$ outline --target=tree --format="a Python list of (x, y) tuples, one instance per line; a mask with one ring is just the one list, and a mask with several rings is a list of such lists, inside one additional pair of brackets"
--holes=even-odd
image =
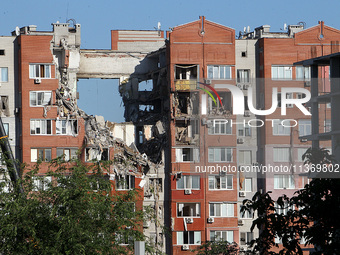
[[(78, 161), (70, 162), (64, 162), (59, 158), (52, 161), (49, 172), (44, 177), (38, 177), (40, 162), (25, 174), (18, 185), (22, 185), (24, 193), (19, 193), (17, 187), (7, 180), (1, 183), (3, 188), (0, 194), (0, 252), (7, 254), (128, 254), (133, 248), (133, 240), (145, 240), (141, 226), (144, 212), (133, 205), (138, 197), (138, 191), (133, 190), (113, 195), (110, 180), (104, 176), (103, 169), (109, 167), (108, 163), (96, 163), (89, 166)], [(3, 175), (6, 180), (7, 170), (2, 169)], [(10, 186), (10, 192), (5, 192), (8, 185)], [(147, 246), (148, 250), (152, 252), (152, 247)], [(121, 243), (129, 244), (122, 247)]]
[(194, 251), (192, 252), (197, 251), (196, 255), (234, 255), (238, 254), (239, 249), (237, 244), (235, 243), (230, 243), (226, 241), (222, 240), (218, 241), (207, 241), (199, 246), (196, 250), (192, 250)]
[[(260, 236), (252, 242), (251, 246), (261, 254), (302, 254), (303, 245), (300, 245), (301, 239), (305, 240), (306, 244), (310, 244), (314, 246), (314, 250), (310, 254), (340, 254), (340, 221), (339, 217), (340, 213), (340, 179), (332, 178), (325, 179), (315, 178), (301, 190), (297, 191), (293, 197), (289, 198), (284, 195), (278, 198), (277, 203), (278, 207), (275, 207), (275, 203), (270, 196), (270, 192), (263, 194), (259, 192), (255, 194), (252, 200), (244, 200), (243, 203), (242, 211), (249, 210), (257, 211), (258, 218), (254, 220), (251, 229), (258, 227), (260, 230)], [(334, 171), (338, 166), (334, 159), (326, 149), (308, 149), (303, 156), (304, 163), (314, 167), (313, 172), (317, 172), (318, 168), (323, 169), (323, 166), (327, 166), (326, 171)], [(274, 242), (274, 238), (281, 238), (283, 247), (278, 253), (271, 251), (271, 248), (279, 246)], [(287, 209), (287, 214), (280, 213), (278, 209)]]

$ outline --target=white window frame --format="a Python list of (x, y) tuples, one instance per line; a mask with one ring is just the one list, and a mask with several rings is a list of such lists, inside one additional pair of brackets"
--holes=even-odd
[(208, 79), (221, 80), (231, 80), (232, 78), (232, 70), (230, 65), (208, 65), (207, 68)]
[[(201, 216), (201, 208), (200, 203), (177, 203), (177, 217), (180, 218), (188, 218), (186, 217), (195, 218), (200, 218)], [(188, 207), (190, 207), (191, 204), (192, 206), (193, 207), (189, 209), (194, 209), (194, 210), (190, 210), (190, 211), (189, 215), (184, 215), (184, 213), (183, 208)], [(195, 209), (195, 212), (194, 211)]]
[[(254, 238), (254, 233), (252, 232), (240, 232), (240, 245), (246, 245), (251, 242)], [(243, 239), (242, 236), (243, 234), (244, 236), (244, 240), (241, 239)]]
[[(44, 64), (33, 63), (29, 64), (29, 78), (32, 79), (40, 78), (43, 79), (51, 79), (52, 77), (52, 64)], [(42, 65), (44, 69), (44, 74), (42, 78), (41, 69)], [(39, 67), (38, 69), (37, 71), (37, 67)]]
[(3, 123), (4, 131), (5, 129), (5, 133), (8, 137), (9, 133), (9, 130), (10, 126), (9, 128), (9, 123)]
[[(234, 231), (230, 230), (211, 230), (210, 233), (210, 241), (218, 241), (223, 240), (229, 242), (229, 243), (233, 243), (234, 241)], [(223, 235), (226, 236), (226, 240), (224, 240)], [(221, 237), (223, 238), (214, 238), (217, 236)], [(217, 235), (215, 234), (218, 233)]]
[(210, 202), (209, 205), (209, 217), (220, 218), (234, 217), (234, 209), (235, 205), (234, 203), (222, 202)]
[[(50, 119), (31, 119), (30, 122), (30, 134), (33, 135), (51, 135), (53, 134), (52, 129), (52, 120)], [(37, 128), (40, 128), (39, 133), (37, 133)], [(48, 129), (51, 132), (49, 133), (48, 134)], [(33, 134), (32, 132), (33, 130)]]
[(251, 128), (248, 124), (248, 123), (243, 124), (245, 125), (242, 124), (238, 124), (237, 127), (237, 135), (240, 137), (250, 137), (251, 135)]
[[(199, 148), (184, 148), (180, 147), (182, 148), (176, 148), (176, 162), (199, 162)], [(184, 149), (189, 150), (190, 150), (191, 156), (190, 155), (189, 160), (186, 160), (185, 155), (188, 155), (184, 153)]]
[(287, 202), (284, 202), (283, 208), (276, 203), (278, 202), (274, 202), (274, 206), (276, 209), (276, 213), (279, 214), (287, 215), (288, 210), (292, 209), (293, 210), (295, 209), (294, 205), (292, 205), (288, 207), (288, 206)]
[(289, 148), (287, 147), (275, 147), (277, 148), (273, 148), (273, 162), (289, 162)]
[[(85, 162), (91, 162), (95, 160), (96, 161), (105, 160), (109, 160), (110, 158), (109, 149), (107, 148), (102, 148), (102, 151), (99, 150), (101, 149), (94, 147), (86, 147), (85, 150)], [(103, 156), (104, 152), (106, 155), (103, 160)]]
[(243, 219), (253, 219), (253, 215), (254, 213), (252, 209), (250, 211), (246, 210), (243, 212), (242, 213), (240, 209), (240, 218)]
[(250, 150), (239, 150), (238, 155), (238, 163), (241, 165), (251, 165), (252, 163), (252, 151)]
[[(282, 106), (282, 98), (281, 94), (282, 96), (281, 92), (278, 92), (277, 95), (278, 104), (278, 108), (281, 108)], [(293, 93), (286, 93), (286, 99), (293, 99)], [(293, 104), (286, 104), (286, 108), (293, 108)]]
[(272, 65), (271, 70), (271, 76), (272, 80), (292, 80), (292, 66), (282, 65)]
[(133, 175), (116, 175), (116, 190), (133, 190), (135, 187), (135, 176)]
[(313, 134), (312, 133), (312, 127), (311, 120), (309, 119), (301, 119), (298, 121), (299, 129), (299, 136), (304, 136)]
[[(200, 245), (201, 243), (201, 231), (178, 231), (177, 234), (177, 245), (182, 245), (186, 244), (193, 245)], [(184, 236), (187, 235), (186, 240), (187, 238), (187, 242), (184, 242), (185, 240)]]
[(274, 177), (274, 189), (295, 189), (295, 180), (294, 175), (282, 174), (275, 174)]
[[(56, 134), (59, 135), (78, 135), (78, 120), (76, 119), (68, 119), (70, 120), (64, 119), (58, 119), (60, 120), (56, 120)], [(76, 129), (73, 128), (76, 126)], [(75, 132), (75, 133), (73, 132), (74, 130)]]
[(309, 66), (296, 66), (296, 80), (307, 81), (309, 81), (311, 77), (311, 70)]
[[(233, 154), (234, 148), (230, 147), (209, 147), (208, 150), (208, 162), (233, 162)], [(223, 150), (224, 152), (224, 157), (223, 154)]]
[(275, 120), (272, 120), (272, 125), (273, 135), (276, 136), (286, 136), (290, 135), (290, 127), (286, 127), (282, 125), (282, 121), (284, 120), (273, 119)]
[[(200, 176), (198, 175), (182, 175), (181, 178), (176, 180), (176, 186), (177, 190), (182, 190), (189, 189), (196, 190), (200, 190)], [(195, 178), (197, 182), (197, 178), (198, 180), (198, 189), (196, 186), (194, 189), (193, 180)], [(179, 187), (179, 182), (183, 182), (183, 188)]]
[(8, 82), (8, 67), (0, 67), (0, 82)]
[(214, 124), (208, 128), (208, 134), (211, 135), (232, 135), (232, 128), (229, 122), (227, 124), (225, 120), (212, 120), (210, 121)]
[(78, 148), (57, 148), (57, 157), (62, 157), (63, 159), (63, 160), (67, 161), (71, 160), (76, 159), (78, 158), (77, 151), (78, 153)]
[(299, 162), (303, 162), (302, 158), (303, 154), (307, 151), (308, 147), (304, 147), (302, 148), (297, 148), (297, 161)]
[[(209, 190), (233, 190), (233, 175), (209, 175), (208, 180), (208, 184)], [(231, 182), (231, 186), (230, 184)]]
[(240, 191), (247, 192), (252, 192), (253, 186), (252, 187), (253, 178), (244, 178), (243, 182), (242, 183), (242, 188), (240, 188)]
[[(52, 91), (30, 91), (30, 107), (40, 107), (48, 105), (52, 105)], [(43, 95), (40, 104), (39, 103), (39, 95)], [(48, 102), (45, 98), (45, 95), (47, 95), (47, 99), (49, 99)], [(32, 102), (34, 98), (35, 103), (33, 105)], [(49, 98), (48, 96), (49, 93)]]
[(237, 83), (249, 83), (250, 81), (250, 69), (237, 69)]

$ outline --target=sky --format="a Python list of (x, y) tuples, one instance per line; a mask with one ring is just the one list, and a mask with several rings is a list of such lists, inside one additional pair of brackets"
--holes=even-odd
[[(251, 31), (256, 27), (267, 24), (271, 26), (271, 31), (280, 31), (284, 25), (296, 24), (301, 21), (306, 23), (307, 27), (317, 25), (319, 20), (325, 21), (325, 25), (340, 29), (340, 19), (338, 13), (340, 6), (340, 0), (330, 0), (319, 1), (311, 0), (287, 0), (283, 1), (267, 0), (212, 0), (208, 1), (196, 0), (166, 0), (150, 0), (138, 1), (126, 0), (122, 1), (108, 0), (99, 0), (95, 1), (85, 0), (61, 0), (57, 1), (45, 0), (3, 0), (0, 9), (0, 35), (10, 35), (16, 26), (21, 27), (31, 25), (37, 25), (37, 31), (52, 31), (51, 23), (58, 21), (63, 22), (71, 18), (81, 25), (81, 49), (110, 49), (110, 29), (151, 30), (157, 28), (157, 23), (161, 22), (161, 29), (164, 30), (199, 19), (199, 16), (204, 16), (209, 20), (235, 29), (236, 35), (245, 27), (250, 26)], [(118, 92), (118, 80), (79, 80), (78, 89), (80, 96), (78, 106), (89, 114), (104, 116), (106, 120), (117, 122), (123, 122), (124, 109), (121, 98)]]

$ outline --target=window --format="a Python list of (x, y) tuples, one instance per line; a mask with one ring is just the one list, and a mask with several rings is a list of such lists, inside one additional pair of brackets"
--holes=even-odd
[(233, 231), (210, 231), (210, 240), (213, 241), (221, 241), (221, 240), (229, 242), (229, 243), (233, 243), (234, 241)]
[(117, 190), (131, 190), (135, 188), (135, 176), (129, 175), (117, 175), (116, 178), (116, 186)]
[(210, 175), (209, 178), (209, 190), (232, 190), (233, 188), (233, 176), (231, 175), (220, 176), (216, 175)]
[(78, 134), (78, 125), (77, 120), (57, 120), (56, 123), (56, 134), (61, 135), (74, 135)]
[(30, 64), (29, 67), (29, 78), (51, 78), (51, 65), (47, 64)]
[[(278, 92), (277, 96), (278, 98), (278, 107), (281, 108), (282, 102), (281, 96), (281, 92)], [(293, 99), (293, 93), (286, 93), (286, 99)], [(293, 106), (293, 104), (287, 104), (286, 107), (288, 108), (292, 108)]]
[(209, 203), (209, 216), (212, 217), (234, 217), (234, 204), (228, 203), (218, 202), (220, 203)]
[(217, 65), (208, 65), (208, 79), (231, 79), (231, 66)]
[[(272, 119), (273, 131), (273, 135), (290, 135), (290, 127), (287, 127), (283, 126), (282, 121), (283, 120), (274, 119), (273, 121)], [(284, 124), (287, 126), (289, 126), (289, 124)]]
[(228, 147), (214, 147), (212, 148), (208, 148), (208, 156), (209, 154), (208, 162), (232, 162), (233, 160), (233, 149)]
[(251, 136), (251, 127), (247, 124), (249, 123), (244, 123), (244, 126), (243, 124), (239, 124), (237, 125), (238, 129), (238, 136), (243, 137), (247, 136)]
[(199, 162), (199, 149), (197, 148), (176, 148), (176, 162)]
[(274, 189), (293, 189), (295, 188), (295, 184), (294, 177), (293, 175), (286, 175), (280, 174), (282, 175), (274, 175)]
[(50, 91), (46, 92), (40, 91), (31, 91), (30, 94), (30, 106), (40, 106), (51, 105), (52, 103), (51, 99), (52, 97), (52, 92)]
[(274, 204), (274, 206), (276, 210), (276, 213), (279, 214), (287, 215), (287, 212), (290, 210), (294, 210), (294, 205), (288, 206), (288, 204), (285, 200), (283, 207), (278, 205), (276, 201)]
[(246, 245), (250, 243), (254, 238), (253, 237), (253, 232), (241, 232), (240, 235), (240, 244), (242, 245)]
[(245, 178), (241, 184), (240, 189), (240, 191), (249, 192), (253, 191), (252, 190), (252, 178)]
[(246, 210), (243, 212), (241, 213), (240, 211), (240, 215), (242, 219), (252, 219), (253, 217), (253, 210), (251, 209), (250, 211)]
[(134, 243), (134, 237), (125, 232), (126, 233), (117, 233), (115, 234), (116, 236), (116, 240), (118, 244), (119, 242), (119, 245), (133, 245)]
[(185, 189), (190, 189), (199, 190), (200, 188), (200, 176), (196, 175), (192, 175), (190, 176), (186, 175), (182, 175), (182, 177), (178, 179), (177, 180), (177, 188), (178, 190)]
[(200, 203), (178, 203), (177, 206), (177, 217), (200, 217)]
[(299, 120), (299, 136), (302, 136), (311, 135), (311, 120)]
[(9, 135), (9, 123), (3, 123), (4, 130), (6, 135)]
[(47, 190), (50, 183), (51, 183), (52, 179), (52, 177), (50, 176), (43, 176), (45, 177), (39, 176), (34, 176), (36, 177), (32, 177), (33, 183), (33, 191), (36, 191)]
[(232, 134), (232, 128), (229, 122), (228, 124), (227, 121), (223, 120), (214, 120), (210, 122), (212, 122), (212, 125), (209, 127), (208, 132), (209, 135), (219, 135)]
[(78, 149), (76, 148), (57, 148), (57, 157), (61, 157), (62, 156), (65, 161), (69, 161), (71, 159), (76, 159), (78, 158), (77, 151), (78, 153)]
[(273, 161), (276, 162), (289, 162), (289, 148), (273, 148)]
[(296, 66), (296, 80), (310, 80), (311, 75), (310, 77), (311, 72), (310, 71), (310, 67), (298, 66)]
[(199, 231), (181, 231), (177, 232), (177, 243), (178, 245), (189, 244), (193, 244), (197, 245), (201, 244), (201, 232)]
[(298, 152), (297, 155), (297, 161), (302, 162), (303, 162), (302, 157), (308, 148), (298, 148), (297, 151)]
[(8, 68), (6, 67), (0, 67), (0, 82), (8, 82)]
[(36, 149), (31, 149), (31, 162), (37, 162), (39, 160), (47, 162), (51, 161), (52, 157), (51, 156), (51, 149), (49, 148), (34, 148)]
[(327, 120), (325, 120), (324, 123), (324, 132), (331, 132), (331, 120), (329, 119)]
[(249, 83), (250, 79), (249, 80), (250, 74), (250, 70), (244, 69), (238, 69), (237, 72), (237, 82), (240, 83)]
[(0, 49), (0, 55), (3, 55), (1, 56), (5, 55), (5, 50), (4, 49)]
[(247, 57), (247, 52), (246, 51), (242, 51), (241, 53), (241, 57)]
[(98, 148), (85, 148), (85, 161), (88, 162), (95, 160), (98, 161), (102, 160), (103, 161), (108, 161), (109, 159), (109, 152), (108, 148), (102, 148), (101, 150)]
[(249, 150), (240, 150), (238, 155), (238, 157), (239, 155), (238, 160), (239, 158), (238, 163), (242, 165), (250, 165), (252, 162), (251, 151)]
[(48, 135), (52, 134), (52, 120), (40, 119), (31, 119), (30, 122), (30, 126), (31, 132), (30, 130), (31, 135)]
[(3, 113), (6, 117), (10, 116), (9, 107), (9, 103), (8, 96), (0, 96), (0, 114)]
[(271, 70), (272, 72), (272, 79), (275, 80), (291, 80), (292, 78), (292, 67), (290, 66), (272, 66)]

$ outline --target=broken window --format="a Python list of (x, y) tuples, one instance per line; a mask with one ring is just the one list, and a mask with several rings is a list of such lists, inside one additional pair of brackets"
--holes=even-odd
[(49, 64), (30, 64), (29, 67), (29, 78), (51, 78), (51, 65)]
[(139, 105), (139, 110), (141, 111), (145, 111), (149, 112), (154, 111), (154, 105)]
[(100, 148), (85, 148), (85, 161), (88, 162), (95, 160), (100, 161), (100, 160), (105, 161), (109, 160), (109, 152), (108, 148), (98, 149)]
[(9, 108), (9, 103), (8, 96), (0, 96), (1, 101), (0, 104), (0, 113), (2, 113), (6, 116), (8, 117), (10, 115)]
[(176, 120), (176, 143), (179, 144), (195, 144), (198, 142), (199, 138), (199, 124), (198, 120), (189, 120), (191, 121), (185, 120)]
[(8, 82), (8, 68), (6, 67), (0, 67), (0, 82)]
[(158, 193), (161, 192), (162, 192), (162, 178), (149, 178), (149, 188), (151, 188)]
[(48, 135), (52, 134), (52, 120), (40, 119), (31, 119), (30, 122), (31, 135)]
[(63, 157), (63, 160), (68, 161), (71, 159), (77, 159), (78, 155), (77, 154), (78, 149), (76, 148), (57, 148), (57, 157)]
[(200, 203), (177, 203), (177, 217), (200, 217)]
[(51, 153), (51, 149), (49, 148), (33, 148), (35, 149), (31, 149), (31, 162), (37, 162), (39, 160), (47, 162), (51, 161), (52, 158)]
[(199, 162), (199, 149), (197, 148), (176, 148), (176, 162)]
[[(232, 107), (231, 106), (231, 93), (229, 92), (218, 92), (218, 93), (220, 97), (221, 101), (217, 98), (215, 98), (215, 102), (211, 97), (208, 98), (209, 114), (217, 115), (224, 114), (231, 112)], [(222, 102), (223, 105), (221, 105), (221, 102)]]
[(31, 91), (30, 94), (30, 106), (40, 106), (51, 105), (52, 103), (51, 99), (52, 97), (52, 92), (50, 91)]
[(135, 188), (135, 176), (131, 175), (117, 175), (116, 178), (116, 189), (119, 190), (131, 190)]
[(50, 176), (34, 176), (33, 178), (32, 176), (33, 186), (33, 191), (36, 191), (47, 190), (52, 180), (52, 177)]
[(199, 96), (198, 93), (186, 92), (179, 92), (176, 98), (175, 99), (176, 113), (176, 117), (178, 117), (182, 115), (196, 115), (198, 114), (199, 104), (199, 99), (198, 101)]
[(151, 80), (145, 80), (147, 81), (143, 81), (138, 84), (138, 91), (152, 91), (153, 89), (153, 81)]
[(176, 90), (185, 90), (196, 89), (197, 85), (197, 80), (199, 76), (198, 73), (198, 65), (175, 65), (175, 82)]
[(78, 125), (77, 120), (56, 120), (56, 134), (59, 135), (77, 135), (78, 133)]

